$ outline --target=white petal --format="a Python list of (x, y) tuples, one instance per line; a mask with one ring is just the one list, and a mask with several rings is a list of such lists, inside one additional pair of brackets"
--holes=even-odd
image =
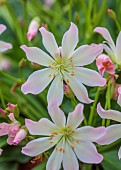
[(121, 112), (114, 110), (104, 110), (101, 106), (99, 102), (97, 106), (97, 111), (101, 118), (107, 119), (111, 119), (116, 121), (121, 122)]
[(82, 83), (80, 82), (75, 78), (68, 75), (65, 76), (67, 76), (68, 84), (74, 93), (78, 100), (85, 103), (90, 103), (94, 101), (88, 98), (88, 93), (86, 89)]
[(0, 41), (0, 52), (3, 52), (7, 50), (12, 48), (12, 45), (9, 43), (2, 41)]
[(59, 170), (60, 169), (63, 158), (63, 151), (60, 151), (60, 148), (64, 148), (65, 142), (62, 142), (65, 140), (61, 140), (59, 143), (58, 145), (57, 143), (57, 146), (54, 150), (49, 158), (46, 166), (46, 170)]
[(94, 30), (94, 32), (96, 32), (102, 35), (105, 40), (106, 40), (114, 53), (116, 53), (116, 50), (115, 45), (108, 30), (106, 28), (100, 27), (96, 27)]
[(43, 91), (48, 85), (52, 80), (53, 78), (53, 76), (49, 76), (52, 74), (52, 70), (49, 68), (45, 68), (47, 69), (41, 69), (43, 70), (36, 71), (30, 75), (27, 81), (22, 85), (21, 89), (24, 94), (30, 93), (35, 94), (37, 94)]
[(106, 52), (110, 57), (114, 55), (112, 50), (107, 46), (109, 45), (103, 44), (103, 47)]
[(89, 45), (84, 45), (80, 47), (73, 52), (71, 56), (74, 66), (81, 66), (89, 64), (93, 62), (99, 54), (101, 54), (103, 50), (103, 48), (101, 44), (97, 45), (98, 44), (93, 44)]
[(119, 87), (118, 90), (118, 98), (117, 102), (121, 107), (121, 87)]
[(53, 121), (56, 125), (57, 126), (61, 128), (65, 127), (66, 119), (66, 118), (63, 111), (58, 107), (56, 103), (55, 104), (53, 103), (52, 105), (48, 105), (48, 111)]
[(65, 149), (65, 151), (63, 155), (63, 166), (64, 170), (79, 170), (79, 167), (77, 158), (75, 154), (71, 148), (68, 142), (66, 142)]
[(117, 38), (116, 43), (116, 55), (117, 53), (116, 58), (118, 64), (121, 64), (121, 30)]
[(120, 160), (121, 158), (121, 148), (120, 146), (118, 153), (118, 156)]
[(0, 35), (6, 30), (6, 26), (2, 24), (0, 24)]
[(106, 128), (102, 126), (102, 127), (95, 128), (90, 126), (86, 126), (76, 129), (74, 135), (73, 133), (73, 137), (79, 140), (86, 141), (90, 141), (95, 142), (96, 141), (106, 134)]
[(32, 156), (36, 156), (44, 152), (54, 146), (56, 142), (50, 143), (50, 141), (48, 137), (44, 137), (46, 138), (40, 138), (30, 141), (26, 146), (22, 148), (22, 153), (26, 155), (34, 157)]
[(28, 60), (35, 63), (45, 66), (48, 66), (49, 67), (54, 61), (50, 56), (40, 49), (36, 47), (27, 47), (26, 45), (22, 45), (21, 48), (26, 54)]
[(33, 121), (29, 119), (25, 119), (25, 124), (27, 128), (28, 129), (30, 134), (35, 135), (43, 135), (50, 136), (50, 134), (57, 131), (58, 129), (55, 124), (54, 124), (49, 120), (45, 118), (40, 119), (38, 122)]
[(75, 110), (73, 112), (69, 113), (67, 121), (67, 125), (65, 126), (70, 126), (74, 129), (75, 129), (80, 125), (84, 118), (83, 115), (83, 110), (84, 106), (82, 104), (78, 104), (75, 108)]
[(53, 81), (49, 89), (47, 97), (48, 105), (53, 105), (51, 104), (55, 103), (58, 105), (56, 106), (60, 106), (62, 102), (64, 93), (63, 88), (63, 81), (60, 76), (59, 74), (58, 74)]
[(106, 128), (107, 133), (106, 131), (106, 133), (103, 137), (96, 141), (98, 143), (101, 145), (104, 145), (109, 144), (115, 141), (116, 141), (116, 140), (121, 138), (121, 124), (117, 124), (109, 126)]
[(65, 33), (62, 40), (62, 57), (69, 57), (74, 50), (78, 42), (78, 29), (75, 24), (71, 23), (71, 25), (68, 31), (66, 32)]
[(104, 86), (106, 83), (106, 79), (102, 78), (102, 76), (97, 72), (93, 70), (82, 67), (74, 67), (74, 70), (75, 76), (78, 80), (79, 81), (84, 84), (90, 86), (95, 86), (93, 87), (98, 86)]
[(90, 142), (85, 142), (79, 141), (77, 145), (75, 145), (74, 150), (77, 156), (82, 162), (87, 163), (93, 163), (97, 164), (101, 162), (103, 160), (103, 156), (97, 152), (97, 150), (94, 144)]
[(56, 56), (57, 58), (60, 54), (57, 43), (56, 42), (54, 35), (50, 32), (48, 31), (43, 27), (42, 27), (38, 30), (41, 32), (42, 36), (43, 44), (48, 52), (52, 55), (52, 58), (53, 56), (56, 60)]

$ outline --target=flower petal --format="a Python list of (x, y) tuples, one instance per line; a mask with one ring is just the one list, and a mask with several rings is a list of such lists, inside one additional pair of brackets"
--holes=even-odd
[(50, 32), (48, 31), (43, 27), (42, 27), (38, 30), (41, 32), (42, 36), (43, 45), (44, 45), (46, 49), (52, 56), (53, 57), (56, 59), (57, 56), (60, 55), (60, 54), (57, 43), (56, 42), (54, 35)]
[(74, 129), (75, 129), (80, 125), (84, 118), (83, 115), (83, 107), (85, 107), (81, 104), (78, 104), (75, 108), (75, 110), (73, 112), (69, 113), (67, 121), (67, 125), (65, 126), (70, 126)]
[(62, 128), (65, 127), (66, 118), (63, 111), (58, 107), (56, 103), (51, 104), (53, 105), (48, 105), (48, 111), (53, 121), (56, 125), (57, 126)]
[(102, 76), (97, 72), (93, 70), (82, 67), (75, 67), (74, 70), (75, 76), (77, 79), (77, 80), (86, 85), (91, 86), (95, 86), (93, 87), (98, 86), (104, 86), (106, 83), (106, 79), (102, 78)]
[(76, 129), (74, 135), (73, 133), (73, 137), (79, 140), (85, 141), (89, 141), (94, 142), (99, 139), (106, 134), (106, 128), (102, 126), (102, 127), (95, 128), (90, 126), (86, 126)]
[(120, 146), (118, 153), (118, 156), (120, 160), (121, 158), (121, 148)]
[(2, 41), (0, 41), (0, 52), (3, 52), (7, 50), (12, 49), (12, 45), (9, 43)]
[(66, 32), (65, 33), (62, 40), (62, 57), (69, 57), (74, 50), (78, 42), (78, 29), (74, 23), (71, 23), (71, 25), (68, 31)]
[(63, 155), (63, 166), (64, 170), (79, 170), (79, 167), (77, 158), (75, 154), (71, 148), (68, 142), (66, 142), (65, 147), (65, 151)]
[(46, 137), (44, 138), (40, 138), (33, 140), (28, 143), (27, 144), (26, 146), (22, 148), (22, 153), (26, 155), (30, 156), (34, 157), (32, 156), (36, 156), (44, 152), (54, 146), (56, 142), (50, 143), (49, 138), (50, 137)]
[(116, 43), (116, 52), (117, 56), (116, 54), (116, 59), (118, 64), (121, 64), (121, 45), (120, 47), (121, 41), (121, 30), (117, 38)]
[(45, 66), (48, 66), (49, 67), (54, 61), (50, 56), (40, 49), (36, 47), (27, 47), (26, 45), (22, 45), (21, 48), (26, 54), (28, 60), (35, 63)]
[(114, 53), (117, 52), (115, 50), (115, 48), (116, 50), (115, 45), (108, 30), (106, 28), (100, 27), (96, 27), (94, 30), (94, 32), (96, 32), (102, 35), (103, 37), (108, 43)]
[(68, 84), (74, 93), (78, 100), (85, 103), (90, 103), (94, 101), (88, 98), (88, 93), (86, 89), (82, 83), (80, 82), (75, 78), (68, 75), (65, 76), (67, 76), (67, 80)]
[(114, 110), (104, 110), (101, 106), (99, 102), (97, 106), (97, 111), (99, 115), (101, 118), (110, 119), (120, 122), (121, 122), (121, 112)]
[(37, 94), (43, 91), (48, 85), (52, 80), (53, 78), (54, 77), (50, 76), (52, 72), (53, 71), (49, 68), (45, 68), (47, 69), (41, 69), (43, 70), (36, 71), (30, 75), (27, 81), (22, 85), (21, 89), (24, 94), (30, 93), (35, 94)]
[(0, 35), (6, 30), (6, 26), (2, 24), (0, 24)]
[(63, 151), (60, 150), (60, 148), (64, 148), (65, 142), (62, 142), (65, 140), (61, 140), (59, 143), (58, 145), (57, 143), (57, 146), (54, 150), (49, 158), (46, 166), (46, 170), (59, 170), (60, 169), (63, 158)]
[(49, 89), (47, 97), (48, 105), (51, 105), (56, 102), (57, 106), (60, 106), (62, 102), (64, 93), (63, 86), (63, 81), (60, 76), (59, 74), (58, 74), (53, 81)]
[(97, 164), (101, 162), (103, 160), (103, 156), (97, 152), (97, 150), (94, 144), (90, 142), (85, 142), (79, 141), (78, 144), (75, 145), (74, 150), (77, 156), (82, 162), (89, 163), (93, 163)]
[(80, 47), (73, 52), (71, 56), (74, 66), (83, 66), (91, 63), (95, 60), (98, 55), (102, 53), (103, 49), (102, 45), (100, 43), (99, 45), (95, 44), (90, 44), (92, 45), (84, 45)]
[(108, 126), (106, 129), (107, 132), (106, 133), (103, 137), (96, 141), (98, 143), (101, 145), (104, 145), (109, 144), (115, 141), (120, 138), (121, 138), (121, 124), (113, 124), (115, 125)]
[(119, 87), (118, 90), (118, 98), (117, 102), (121, 107), (121, 87)]
[(29, 119), (25, 119), (25, 124), (27, 128), (28, 129), (30, 134), (35, 135), (43, 135), (50, 136), (50, 134), (57, 131), (57, 128), (55, 124), (54, 124), (49, 120), (45, 118), (40, 119), (38, 122), (33, 121)]

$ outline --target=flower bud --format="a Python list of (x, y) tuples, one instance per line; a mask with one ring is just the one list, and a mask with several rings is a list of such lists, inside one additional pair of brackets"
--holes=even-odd
[(26, 130), (25, 130), (21, 128), (16, 134), (16, 135), (13, 141), (13, 145), (17, 145), (25, 138), (27, 134)]
[(7, 111), (12, 112), (13, 112), (16, 118), (19, 116), (19, 109), (17, 104), (11, 104), (9, 101), (7, 105), (8, 107), (6, 109)]
[(40, 24), (40, 19), (38, 17), (34, 17), (36, 18), (33, 18), (29, 25), (28, 29), (27, 36), (28, 41), (30, 41), (37, 35)]
[(69, 87), (69, 86), (64, 84), (63, 88), (64, 86), (64, 93), (67, 97), (71, 99), (74, 98), (74, 94), (70, 88)]
[(1, 113), (2, 117), (6, 117), (7, 115), (6, 109), (5, 111), (4, 109), (0, 108), (0, 115)]
[(108, 14), (111, 19), (116, 20), (116, 16), (115, 12), (111, 9), (108, 9)]
[(22, 58), (20, 62), (19, 63), (19, 67), (22, 68), (26, 66), (26, 62), (27, 60), (23, 58)]

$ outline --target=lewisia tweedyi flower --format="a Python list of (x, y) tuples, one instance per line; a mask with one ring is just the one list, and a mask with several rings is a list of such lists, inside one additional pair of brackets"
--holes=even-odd
[(103, 156), (98, 153), (96, 148), (94, 144), (91, 142), (94, 142), (104, 135), (106, 132), (105, 127), (101, 127), (95, 128), (90, 126), (86, 126), (79, 128), (77, 128), (83, 120), (84, 119), (83, 114), (83, 106), (82, 104), (78, 104), (73, 112), (69, 113), (67, 120), (67, 122), (63, 112), (60, 108), (55, 105), (52, 105), (54, 106), (48, 108), (49, 112), (50, 115), (53, 121), (53, 122), (45, 118), (40, 119), (37, 123), (29, 119), (26, 119), (25, 122), (30, 134), (35, 135), (41, 135), (46, 137), (39, 138), (31, 141), (26, 145), (26, 146), (22, 148), (22, 153), (33, 157), (42, 153), (49, 149), (55, 145), (56, 145), (54, 150), (49, 158), (46, 166), (46, 170), (56, 170), (60, 169), (61, 163), (63, 164), (64, 170), (78, 170), (79, 168), (77, 158), (83, 162), (89, 163), (93, 163), (97, 164), (101, 162), (103, 158)]
[(120, 46), (121, 38), (121, 31), (119, 34), (116, 41), (116, 46), (114, 43), (109, 32), (106, 28), (100, 27), (96, 27), (94, 30), (94, 32), (96, 32), (102, 35), (103, 37), (106, 41), (107, 45), (105, 44), (103, 44), (103, 46), (105, 50), (112, 60), (112, 61), (118, 65), (121, 65), (121, 50)]
[(36, 47), (27, 47), (26, 45), (22, 45), (21, 47), (24, 51), (25, 52), (28, 59), (29, 60), (36, 63), (47, 67), (47, 68), (37, 71), (34, 72), (22, 86), (22, 92), (26, 94), (28, 93), (37, 94), (41, 92), (47, 87), (49, 83), (53, 80), (53, 81), (49, 89), (47, 99), (49, 104), (51, 104), (56, 101), (58, 106), (62, 103), (64, 90), (63, 89), (63, 80), (71, 88), (78, 100), (85, 103), (89, 103), (93, 101), (92, 100), (88, 98), (88, 94), (86, 89), (83, 84), (85, 84), (89, 86), (103, 86), (106, 82), (106, 80), (100, 76), (98, 72), (82, 67), (83, 66), (92, 63), (98, 55), (102, 53), (102, 45), (98, 45), (94, 44), (90, 45), (84, 45), (80, 47), (74, 51), (75, 48), (78, 42), (78, 30), (75, 24), (71, 23), (70, 29), (64, 34), (62, 41), (62, 47), (59, 48), (53, 35), (53, 34), (48, 31), (43, 27), (39, 29), (42, 35), (44, 45), (47, 50), (51, 55), (52, 56), (50, 56), (40, 49)]
[(99, 55), (96, 59), (96, 64), (98, 68), (100, 74), (103, 76), (105, 72), (106, 72), (110, 74), (114, 74), (115, 73), (114, 68), (115, 65), (114, 64), (110, 59), (109, 56), (105, 55), (106, 54), (103, 54)]
[[(121, 124), (113, 124), (115, 125), (111, 125), (106, 128), (107, 132), (106, 133), (103, 137), (98, 140), (97, 139), (97, 143), (101, 144), (102, 145), (106, 145), (111, 143), (121, 138)], [(97, 111), (101, 118), (114, 120), (120, 122), (121, 122), (121, 112), (114, 110), (104, 110), (101, 106), (99, 102), (97, 106)], [(119, 159), (121, 158), (121, 146), (118, 153)]]
[[(9, 43), (2, 41), (0, 41), (0, 53), (12, 48), (12, 45)], [(0, 35), (6, 30), (6, 26), (2, 24), (0, 24)]]

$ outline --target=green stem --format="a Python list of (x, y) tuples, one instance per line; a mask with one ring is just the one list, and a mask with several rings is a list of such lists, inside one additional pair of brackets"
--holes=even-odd
[[(110, 99), (111, 101), (111, 94), (110, 96), (111, 90), (111, 83), (109, 79), (108, 83), (108, 87), (106, 97), (107, 102), (107, 106), (108, 110), (111, 108), (111, 104)], [(110, 121), (109, 118), (106, 122), (106, 126), (109, 126), (110, 125)]]
[(89, 118), (88, 124), (91, 125), (92, 125), (93, 120), (94, 116), (95, 109), (97, 104), (100, 92), (100, 87), (98, 87), (95, 98), (94, 102), (92, 106)]
[(69, 9), (68, 14), (69, 20), (71, 23), (72, 19), (72, 12), (73, 0), (70, 0)]
[(2, 105), (5, 110), (6, 107), (5, 101), (3, 95), (1, 88), (0, 91), (0, 96)]
[(1, 74), (6, 77), (16, 82), (20, 83), (21, 82), (20, 79), (14, 77), (6, 73), (7, 72), (0, 71), (0, 75)]

